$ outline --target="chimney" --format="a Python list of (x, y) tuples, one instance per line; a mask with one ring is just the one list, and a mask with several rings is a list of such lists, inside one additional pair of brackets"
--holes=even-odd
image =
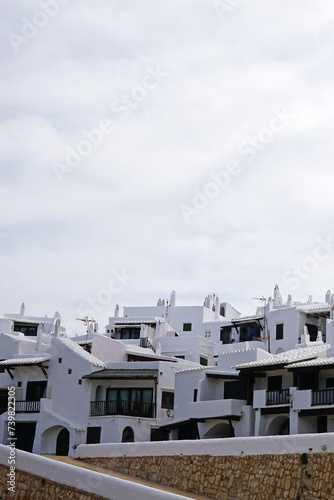
[(220, 312), (220, 305), (219, 298), (217, 295), (215, 302), (215, 320), (219, 320)]
[(54, 336), (58, 338), (60, 334), (60, 321), (61, 320), (57, 319), (56, 320), (54, 323)]
[(37, 331), (37, 335), (36, 346), (35, 348), (36, 352), (40, 352), (41, 351), (42, 343), (42, 338), (44, 331), (44, 323), (39, 323), (38, 329)]

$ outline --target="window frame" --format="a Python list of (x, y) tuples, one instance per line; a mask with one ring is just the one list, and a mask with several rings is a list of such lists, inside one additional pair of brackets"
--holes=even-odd
[(284, 338), (284, 323), (282, 322), (278, 323), (276, 323), (276, 340), (283, 340)]

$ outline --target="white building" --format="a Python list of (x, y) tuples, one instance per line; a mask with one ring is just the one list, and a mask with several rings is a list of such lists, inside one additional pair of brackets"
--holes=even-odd
[(36, 335), (27, 335), (31, 330), (15, 331), (16, 319), (11, 319), (12, 325), (5, 323), (8, 333), (0, 333), (1, 360), (0, 365), (0, 395), (1, 403), (0, 430), (1, 442), (7, 444), (8, 411), (8, 387), (14, 387), (16, 395), (16, 435), (18, 448), (37, 453), (73, 455), (77, 444), (105, 441), (111, 442), (152, 440), (165, 437), (158, 428), (173, 416), (174, 382), (176, 372), (189, 366), (198, 366), (188, 361), (162, 355), (149, 348), (144, 348), (137, 345), (126, 345), (122, 342), (97, 334), (93, 334), (91, 342), (78, 342), (59, 334), (62, 330), (58, 316), (48, 334), (43, 333), (43, 322), (37, 324)]
[[(176, 306), (176, 291), (172, 291), (170, 300), (166, 300), (159, 299), (156, 306), (130, 307), (124, 307), (124, 314), (120, 319), (119, 314), (119, 306), (116, 306), (114, 317), (109, 317), (109, 323), (106, 327), (106, 334), (114, 338), (123, 339), (131, 339), (148, 338), (149, 341), (154, 337), (161, 337), (176, 336), (189, 337), (196, 335), (212, 340), (214, 342), (220, 342), (220, 330), (221, 326), (230, 321), (239, 317), (241, 314), (228, 303), (220, 303), (219, 297), (214, 294), (206, 296), (203, 305), (197, 306)], [(132, 330), (130, 327), (132, 322)]]
[(23, 304), (20, 313), (1, 316), (0, 321), (0, 440), (7, 444), (8, 411), (8, 387), (14, 387), (16, 395), (16, 434), (18, 447), (36, 453), (74, 454), (75, 447), (82, 443), (214, 438), (219, 437), (334, 431), (334, 296), (328, 291), (324, 302), (294, 302), (291, 297), (284, 303), (276, 285), (273, 299), (269, 298), (252, 316), (242, 316), (230, 306), (211, 296), (206, 297), (203, 306), (175, 306), (175, 291), (168, 303), (159, 300), (156, 307), (124, 307), (124, 315), (120, 317), (118, 306), (103, 335), (92, 332), (86, 336), (71, 339), (66, 337), (58, 312), (52, 317), (26, 317)]
[[(224, 345), (217, 346), (218, 362), (216, 367), (180, 372), (176, 375), (175, 396), (175, 419), (167, 425), (172, 439), (238, 436), (334, 431), (334, 384), (333, 319), (334, 298), (328, 290), (324, 303), (313, 302), (311, 296), (306, 303), (293, 302), (290, 295), (284, 304), (277, 285), (274, 291), (274, 299), (269, 298), (265, 306), (257, 310), (255, 315), (233, 319), (221, 327), (221, 340)], [(277, 355), (268, 353), (268, 347)]]

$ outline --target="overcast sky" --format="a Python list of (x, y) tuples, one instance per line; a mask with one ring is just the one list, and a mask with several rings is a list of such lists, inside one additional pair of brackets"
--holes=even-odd
[(285, 299), (289, 292), (295, 300), (323, 300), (327, 288), (334, 288), (333, 265), (333, 197), (334, 101), (333, 97), (334, 7), (332, 0), (253, 0), (166, 0), (97, 0), (45, 0), (26, 2), (6, 2), (1, 17), (2, 44), (1, 196), (2, 216), (0, 228), (1, 277), (0, 312), (17, 312), (23, 300), (29, 315), (52, 315), (59, 309), (64, 324), (87, 314), (98, 320), (102, 331), (116, 305), (153, 305), (176, 289), (177, 304), (201, 304), (208, 293), (217, 292), (221, 301), (228, 301), (243, 313), (252, 313), (259, 304), (253, 297), (270, 296), (277, 282)]

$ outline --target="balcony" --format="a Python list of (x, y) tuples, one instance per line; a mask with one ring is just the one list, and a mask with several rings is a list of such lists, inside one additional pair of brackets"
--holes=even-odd
[(198, 419), (219, 418), (225, 416), (236, 416), (240, 417), (243, 411), (243, 407), (248, 404), (246, 400), (239, 400), (227, 399), (225, 400), (212, 400), (193, 402), (189, 403), (189, 418)]
[(334, 403), (334, 389), (324, 389), (326, 390), (322, 390), (312, 391), (312, 406), (325, 405), (333, 405)]
[(40, 412), (40, 401), (16, 401), (15, 404), (15, 409), (16, 413), (36, 413)]
[(283, 390), (267, 391), (266, 396), (266, 404), (267, 406), (278, 405), (286, 405), (290, 404), (291, 398), (289, 389), (281, 389)]
[(154, 418), (155, 403), (151, 403), (130, 401), (122, 401), (118, 400), (116, 401), (94, 401), (90, 403), (90, 416), (92, 417), (110, 415), (119, 415), (137, 417), (141, 417)]

